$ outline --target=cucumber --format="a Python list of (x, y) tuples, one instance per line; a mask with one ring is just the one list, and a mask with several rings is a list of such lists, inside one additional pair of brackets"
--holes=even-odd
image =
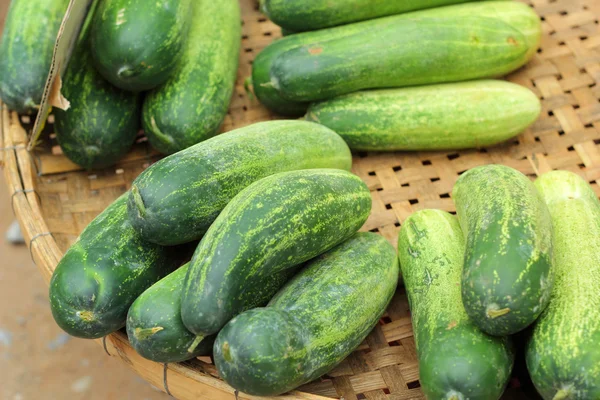
[(218, 332), (231, 318), (244, 311), (269, 300), (281, 286), (276, 286), (281, 280), (280, 275), (297, 268), (302, 263), (324, 252), (352, 236), (365, 222), (371, 210), (371, 197), (367, 186), (356, 176), (346, 171), (331, 169), (313, 169), (279, 173), (262, 179), (249, 186), (232, 199), (208, 230), (194, 253), (185, 282), (181, 306), (182, 318), (186, 327), (198, 336), (198, 340)]
[(151, 89), (165, 82), (173, 71), (182, 55), (192, 17), (189, 11), (191, 0), (162, 0), (149, 2), (144, 0), (102, 0), (94, 17), (91, 34), (92, 52), (96, 67), (103, 77), (112, 84), (122, 89), (137, 92)]
[(474, 148), (494, 145), (517, 135), (534, 122), (540, 114), (541, 105), (536, 95), (526, 88), (509, 82), (496, 80), (480, 80), (478, 81), (432, 85), (412, 88), (373, 90), (353, 93), (311, 105), (304, 119), (325, 125), (341, 135), (351, 149), (380, 151), (403, 150), (440, 150)]
[(464, 306), (473, 323), (485, 332), (494, 335), (508, 335), (518, 332), (533, 323), (548, 304), (554, 277), (552, 266), (552, 222), (547, 207), (529, 179), (518, 171), (502, 165), (486, 165), (469, 170), (460, 176), (454, 187), (452, 194), (461, 226), (466, 237), (466, 248), (462, 284), (462, 297)]
[(187, 42), (180, 63), (166, 83), (150, 92), (144, 102), (142, 114), (143, 126), (149, 141), (154, 148), (162, 153), (169, 154), (182, 150), (217, 134), (226, 115), (235, 84), (241, 40), (241, 18), (238, 0), (194, 0), (189, 11), (192, 15), (192, 21)]
[(70, 0), (11, 0), (0, 45), (0, 98), (12, 110), (22, 113), (30, 113), (36, 111), (40, 103), (50, 68), (57, 34)]
[(460, 289), (465, 243), (462, 231), (456, 218), (448, 213), (438, 210), (421, 210), (411, 215), (403, 224), (398, 239), (399, 258), (402, 275), (409, 301), (418, 357), (421, 388), (428, 399), (447, 399), (496, 400), (500, 398), (509, 380), (514, 358), (513, 349), (507, 337), (494, 337), (481, 332), (470, 320), (462, 304)]
[(162, 279), (143, 292), (134, 302), (129, 309), (127, 317), (127, 333), (132, 347), (142, 356), (153, 361), (165, 363), (182, 361), (204, 355), (210, 355), (215, 337), (209, 337), (204, 340), (190, 353), (188, 349), (195, 339), (195, 335), (188, 331), (182, 323), (180, 309), (182, 288), (189, 264), (186, 264)]
[(349, 0), (334, 2), (327, 0), (260, 0), (260, 9), (273, 22), (285, 29), (299, 32), (316, 30), (390, 15), (466, 2), (473, 0), (421, 0), (415, 1), (395, 0)]
[(117, 199), (88, 225), (62, 258), (53, 274), (50, 284), (50, 303), (53, 316), (58, 325), (70, 335), (85, 338), (100, 338), (125, 326), (127, 311), (136, 298), (146, 289), (178, 266), (185, 252), (183, 248), (168, 248), (145, 242), (130, 225), (127, 216), (127, 193)]
[(260, 178), (279, 172), (299, 169), (318, 168), (334, 168), (350, 170), (352, 160), (350, 151), (342, 139), (328, 128), (312, 123), (301, 121), (269, 121), (256, 124), (223, 134), (163, 159), (149, 167), (133, 182), (129, 202), (129, 214), (131, 223), (146, 240), (165, 245), (179, 244), (199, 239), (230, 200), (244, 188)]
[(108, 167), (114, 164), (129, 151), (135, 140), (140, 127), (139, 119), (141, 102), (140, 96), (115, 88), (103, 79), (94, 67), (88, 41), (81, 42), (72, 57), (63, 79), (61, 93), (71, 104), (69, 109), (65, 111), (58, 109), (54, 110), (56, 136), (64, 154), (73, 162), (87, 169)]
[[(394, 29), (407, 30), (408, 25), (415, 26), (415, 19), (477, 17), (499, 19), (493, 25), (501, 25), (501, 30), (509, 32), (511, 27), (502, 26), (501, 21), (520, 31), (512, 38), (522, 37), (525, 43), (517, 43), (506, 48), (506, 36), (500, 46), (514, 55), (525, 48), (525, 53), (520, 55), (522, 64), (534, 55), (539, 45), (541, 34), (541, 27), (539, 18), (531, 8), (524, 4), (504, 1), (486, 1), (442, 7), (386, 17), (318, 31), (295, 34), (276, 41), (267, 47), (258, 55), (253, 64), (252, 77), (254, 92), (260, 101), (271, 110), (286, 116), (301, 116), (306, 110), (309, 103), (287, 97), (279, 89), (279, 77), (273, 75), (277, 64), (281, 65), (280, 58), (304, 52), (303, 61), (310, 63), (329, 55), (324, 51), (318, 54), (310, 54), (309, 50), (315, 53), (335, 42), (339, 50), (347, 44), (347, 53), (341, 54), (344, 64), (332, 63), (335, 68), (346, 68), (346, 72), (324, 76), (317, 81), (308, 75), (303, 78), (297, 76), (305, 70), (298, 65), (294, 70), (277, 72), (286, 72), (285, 80), (291, 77), (304, 79), (305, 83), (320, 86), (329, 79), (338, 79), (343, 91), (349, 91), (350, 86), (356, 87), (358, 81), (352, 82), (348, 75), (359, 75), (366, 70), (355, 61), (349, 62), (347, 57), (357, 57), (357, 48), (351, 48), (350, 42), (361, 41), (365, 33), (369, 36), (376, 36), (377, 42), (385, 48), (374, 57), (367, 56), (362, 61), (367, 63), (371, 62), (381, 67), (381, 58), (396, 54), (389, 44), (399, 40), (414, 41), (422, 40), (421, 33), (423, 27), (419, 26), (407, 37), (396, 37), (386, 43), (373, 33), (385, 29), (392, 34)], [(411, 46), (401, 46), (406, 52), (408, 48), (414, 49), (415, 64), (409, 65), (404, 59), (389, 72), (395, 74), (400, 81), (405, 72), (415, 80), (421, 80), (428, 76), (428, 82), (432, 84), (436, 77), (431, 75), (436, 69), (429, 66), (423, 70), (417, 68), (417, 64), (446, 54), (457, 57), (459, 46), (455, 46), (453, 52), (448, 52), (448, 44), (441, 43), (443, 37), (433, 37), (432, 41), (440, 46), (441, 53), (427, 57), (423, 57), (423, 48), (416, 49)], [(498, 61), (491, 58), (500, 54), (497, 50), (489, 50), (489, 54), (482, 55), (485, 59), (477, 59), (473, 65), (465, 65), (465, 71), (472, 73), (475, 66), (488, 63), (493, 67)], [(468, 41), (460, 46), (470, 48), (467, 58), (483, 53), (485, 48), (480, 44), (476, 46)], [(467, 63), (463, 60), (450, 67), (456, 71), (455, 77), (461, 75), (463, 80), (467, 78), (461, 67)], [(371, 72), (377, 69), (373, 68), (366, 76), (378, 81), (382, 86), (391, 87), (390, 81), (381, 82), (381, 77)], [(466, 34), (465, 22), (455, 28), (452, 35)], [(487, 30), (485, 26), (480, 20), (477, 27)], [(447, 81), (449, 77), (444, 70), (443, 79)], [(313, 65), (307, 67), (309, 71), (315, 69)], [(433, 31), (437, 28), (428, 24)], [(426, 46), (433, 49), (432, 43)], [(294, 67), (286, 61), (288, 67)]]
[(544, 399), (565, 400), (600, 399), (600, 320), (598, 316), (600, 301), (600, 203), (593, 189), (581, 178), (573, 173), (565, 171), (554, 171), (541, 175), (534, 184), (547, 204), (552, 218), (554, 238), (554, 265), (556, 277), (549, 306), (538, 319), (527, 347), (526, 355), (528, 370), (537, 389)]
[(347, 241), (308, 263), (305, 268), (274, 297), (267, 307), (248, 311), (231, 320), (218, 335), (214, 347), (214, 360), (221, 377), (236, 389), (252, 395), (271, 396), (284, 393), (325, 374), (352, 352), (365, 338), (381, 317), (394, 294), (398, 282), (399, 270), (395, 250), (383, 237), (372, 233), (359, 233)]

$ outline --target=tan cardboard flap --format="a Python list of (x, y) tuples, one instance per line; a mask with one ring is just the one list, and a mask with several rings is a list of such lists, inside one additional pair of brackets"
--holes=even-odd
[(88, 12), (92, 3), (97, 0), (71, 0), (68, 7), (60, 27), (55, 44), (53, 56), (50, 69), (44, 90), (39, 110), (27, 148), (30, 150), (34, 147), (45, 125), (46, 120), (53, 106), (58, 108), (65, 109), (69, 109), (69, 102), (60, 93), (60, 89), (62, 85), (61, 77), (63, 76), (65, 69)]

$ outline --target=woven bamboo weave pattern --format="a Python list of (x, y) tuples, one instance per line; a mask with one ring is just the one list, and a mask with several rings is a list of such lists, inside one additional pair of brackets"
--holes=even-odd
[[(464, 170), (488, 163), (501, 163), (515, 168), (532, 177), (553, 169), (566, 169), (582, 175), (600, 195), (600, 188), (595, 182), (600, 175), (600, 0), (528, 0), (542, 19), (543, 35), (540, 51), (527, 66), (507, 78), (531, 89), (540, 97), (543, 107), (541, 118), (525, 132), (510, 142), (492, 148), (444, 153), (356, 153), (352, 170), (367, 183), (372, 192), (373, 210), (363, 229), (381, 233), (395, 246), (401, 223), (414, 211), (425, 208), (439, 208), (453, 213), (454, 208), (450, 195), (456, 179)], [(19, 117), (2, 109), (1, 155), (7, 182), (13, 195), (13, 208), (21, 223), (34, 260), (47, 280), (63, 253), (87, 224), (114, 199), (128, 188), (135, 177), (160, 156), (149, 147), (142, 133), (132, 151), (115, 167), (101, 171), (85, 172), (62, 156), (53, 134), (51, 118), (37, 151), (31, 155), (24, 149), (26, 130), (32, 126), (27, 117)], [(282, 398), (287, 399), (317, 399), (330, 398), (382, 400), (422, 399), (418, 378), (418, 368), (408, 305), (403, 289), (399, 290), (385, 316), (359, 349), (326, 376)], [(214, 366), (206, 359), (165, 366), (144, 360), (133, 351), (122, 333), (116, 333), (100, 342), (109, 355), (119, 357), (150, 382), (181, 399), (233, 399), (233, 390), (217, 378)], [(280, 30), (260, 14), (256, 0), (241, 0), (243, 16), (243, 32), (240, 64), (234, 97), (223, 127), (226, 131), (260, 121), (277, 118), (246, 93), (244, 81), (251, 71), (252, 60), (263, 48), (280, 35)], [(239, 394), (244, 400), (257, 398)]]

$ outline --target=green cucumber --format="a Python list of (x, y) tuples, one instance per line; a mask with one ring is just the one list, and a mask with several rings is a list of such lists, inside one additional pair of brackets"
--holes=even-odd
[(418, 357), (421, 388), (428, 399), (465, 400), (496, 400), (500, 398), (509, 380), (514, 358), (513, 349), (507, 337), (494, 337), (481, 332), (470, 320), (462, 304), (460, 287), (465, 247), (465, 240), (457, 218), (443, 211), (437, 210), (422, 210), (413, 214), (403, 223), (398, 240), (399, 258), (402, 275), (409, 301)]
[(241, 41), (241, 18), (238, 0), (194, 0), (191, 7), (192, 21), (187, 42), (180, 63), (166, 83), (150, 92), (144, 102), (142, 116), (143, 126), (149, 141), (154, 148), (162, 153), (169, 154), (177, 152), (209, 138), (217, 134), (226, 115), (235, 85)]
[(352, 160), (350, 150), (339, 136), (326, 127), (303, 121), (270, 121), (259, 123), (223, 134), (163, 159), (149, 167), (133, 182), (129, 202), (129, 215), (132, 224), (146, 240), (165, 245), (180, 244), (201, 238), (218, 214), (236, 194), (256, 180), (278, 172), (314, 168), (333, 168), (350, 170)]
[(598, 315), (600, 303), (600, 203), (596, 194), (587, 182), (574, 173), (563, 171), (554, 171), (541, 175), (534, 184), (547, 204), (552, 218), (554, 238), (554, 265), (556, 277), (549, 306), (538, 319), (527, 347), (526, 360), (532, 380), (542, 397), (547, 400), (571, 400), (600, 399), (600, 319)]
[(552, 225), (547, 206), (529, 179), (518, 171), (502, 165), (487, 165), (474, 168), (461, 175), (454, 187), (452, 194), (461, 226), (466, 237), (466, 248), (462, 284), (462, 297), (464, 306), (473, 323), (485, 332), (494, 335), (508, 335), (520, 331), (533, 323), (546, 307), (549, 300), (554, 276), (552, 266)]
[(129, 151), (135, 140), (140, 127), (139, 121), (141, 100), (139, 95), (123, 91), (114, 87), (104, 80), (93, 66), (92, 57), (88, 46), (89, 40), (81, 41), (74, 53), (64, 76), (61, 91), (62, 95), (71, 103), (67, 111), (58, 109), (54, 110), (56, 136), (64, 154), (73, 162), (87, 169), (108, 167), (114, 164)]
[(402, 0), (398, 1), (382, 0), (349, 0), (334, 2), (327, 0), (260, 0), (261, 11), (265, 14), (276, 24), (286, 29), (298, 32), (316, 30), (390, 15), (466, 2), (473, 0), (424, 0), (410, 1)]
[(212, 347), (215, 337), (206, 338), (191, 352), (187, 351), (195, 339), (195, 335), (188, 331), (183, 324), (180, 310), (182, 289), (189, 264), (186, 264), (159, 281), (142, 293), (130, 307), (127, 317), (127, 333), (132, 347), (142, 356), (153, 361), (165, 363), (182, 361), (200, 356), (212, 354)]
[(70, 0), (12, 0), (6, 18), (0, 49), (0, 98), (12, 110), (22, 113), (31, 113), (39, 107), (50, 68), (57, 34)]
[(536, 120), (541, 110), (541, 105), (536, 95), (526, 88), (509, 82), (496, 80), (480, 80), (467, 82), (432, 85), (412, 88), (390, 89), (357, 92), (311, 105), (304, 119), (327, 126), (342, 136), (352, 150), (388, 151), (393, 150), (442, 150), (485, 147), (502, 142), (520, 133)]
[(272, 282), (281, 280), (279, 276), (297, 268), (302, 263), (324, 252), (352, 236), (366, 221), (371, 209), (371, 197), (367, 186), (356, 176), (344, 170), (328, 169), (313, 169), (279, 173), (259, 180), (243, 190), (229, 202), (205, 234), (195, 252), (190, 265), (182, 296), (182, 318), (187, 328), (201, 338), (217, 333), (230, 319), (249, 308), (255, 307), (268, 300), (280, 287)]
[(271, 396), (284, 393), (325, 374), (352, 352), (365, 338), (383, 314), (395, 291), (398, 282), (399, 270), (395, 250), (383, 237), (369, 232), (357, 234), (347, 241), (308, 263), (304, 269), (278, 293), (266, 307), (248, 311), (231, 320), (220, 332), (214, 346), (214, 360), (221, 377), (236, 389), (252, 395)]
[[(520, 52), (520, 62), (524, 63), (534, 55), (537, 50), (541, 35), (541, 27), (539, 18), (531, 8), (524, 4), (505, 1), (486, 1), (442, 7), (386, 17), (318, 31), (300, 33), (285, 37), (272, 43), (259, 54), (253, 63), (252, 78), (254, 92), (260, 101), (272, 110), (286, 116), (301, 116), (306, 110), (309, 104), (294, 98), (288, 98), (279, 90), (281, 77), (274, 75), (275, 71), (282, 62), (287, 64), (289, 71), (280, 70), (276, 73), (285, 73), (285, 81), (292, 77), (301, 79), (304, 83), (318, 86), (319, 98), (322, 94), (320, 90), (322, 84), (331, 79), (339, 83), (343, 92), (348, 92), (351, 85), (355, 91), (358, 81), (352, 82), (349, 75), (359, 75), (366, 70), (355, 61), (349, 62), (348, 57), (356, 57), (357, 50), (351, 42), (362, 42), (366, 37), (375, 35), (378, 43), (383, 45), (383, 49), (374, 57), (366, 57), (362, 60), (366, 63), (373, 62), (379, 69), (381, 62), (373, 61), (397, 54), (389, 44), (402, 39), (409, 42), (422, 40), (421, 33), (423, 27), (419, 26), (415, 27), (416, 31), (406, 32), (407, 36), (394, 38), (386, 43), (373, 33), (384, 29), (393, 34), (393, 29), (408, 30), (408, 26), (415, 26), (415, 19), (432, 18), (473, 18), (473, 16), (498, 19), (492, 25), (499, 26), (502, 31), (515, 33), (513, 39), (521, 38), (525, 41), (506, 47), (507, 36), (499, 46), (514, 55)], [(398, 75), (398, 80), (407, 80), (402, 76), (408, 72), (407, 78), (412, 76), (413, 80), (422, 80), (426, 76), (429, 83), (436, 81), (436, 76), (431, 75), (437, 68), (418, 69), (418, 64), (446, 54), (457, 57), (467, 57), (451, 67), (456, 73), (455, 78), (467, 79), (466, 72), (461, 72), (463, 66), (472, 73), (475, 66), (489, 63), (490, 69), (486, 72), (491, 73), (498, 61), (491, 58), (500, 55), (499, 51), (468, 41), (474, 37), (468, 37), (466, 21), (458, 24), (450, 34), (467, 36), (467, 42), (460, 43), (460, 48), (468, 47), (466, 56), (455, 44), (452, 52), (448, 52), (448, 43), (442, 43), (445, 37), (432, 37), (432, 42), (426, 46), (432, 49), (432, 57), (423, 57), (423, 47), (416, 49), (411, 46), (400, 46), (414, 49), (415, 64), (408, 64), (404, 59), (387, 72)], [(322, 50), (333, 43), (340, 52), (347, 44), (346, 51), (340, 56), (345, 60), (343, 65), (332, 61), (332, 66), (346, 70), (342, 73), (329, 75), (325, 74), (317, 80), (308, 76), (300, 78), (298, 74), (303, 74), (304, 69), (288, 63), (290, 54), (298, 56), (304, 53), (303, 62), (311, 63), (322, 57), (328, 57), (328, 52)], [(489, 50), (483, 59), (477, 59), (474, 64), (466, 65), (466, 59), (484, 53), (485, 49)], [(480, 21), (475, 24), (479, 29), (487, 31), (488, 27)], [(372, 73), (374, 68), (366, 75), (375, 80), (384, 80)], [(450, 76), (445, 71), (439, 75), (439, 79), (448, 80)], [(391, 81), (385, 78), (385, 82), (379, 82), (382, 86), (391, 87)], [(435, 43), (439, 44), (440, 54), (436, 54), (433, 48)], [(520, 31), (512, 32), (510, 27), (502, 26), (501, 21)], [(308, 71), (314, 70), (315, 65), (307, 65)], [(428, 24), (432, 31), (440, 28)], [(484, 36), (498, 36), (489, 32)], [(520, 63), (515, 59), (512, 67)], [(282, 61), (284, 54), (288, 61)], [(474, 71), (481, 74), (484, 70)]]
[(100, 338), (125, 326), (127, 313), (130, 306), (143, 291), (176, 268), (181, 262), (182, 248), (167, 248), (145, 242), (129, 224), (127, 216), (127, 193), (117, 199), (88, 225), (62, 258), (53, 274), (50, 284), (50, 303), (53, 316), (58, 325), (71, 335), (83, 338)]
[(91, 34), (91, 46), (96, 68), (110, 83), (122, 89), (137, 92), (151, 89), (165, 82), (175, 68), (182, 55), (192, 17), (189, 11), (191, 0), (162, 0), (149, 2), (144, 0), (103, 0), (94, 16)]

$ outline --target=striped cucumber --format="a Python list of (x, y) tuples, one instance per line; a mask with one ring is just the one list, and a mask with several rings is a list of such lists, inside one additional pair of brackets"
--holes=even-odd
[(515, 333), (525, 328), (535, 321), (548, 304), (554, 276), (552, 266), (552, 225), (547, 206), (528, 178), (514, 169), (500, 165), (487, 165), (472, 169), (461, 175), (454, 187), (452, 194), (461, 226), (466, 237), (466, 249), (462, 283), (462, 297), (465, 308), (475, 325), (491, 335), (506, 335)]
[(342, 139), (328, 128), (312, 123), (301, 121), (269, 121), (256, 124), (223, 134), (163, 159), (149, 167), (133, 183), (129, 201), (129, 215), (132, 224), (146, 240), (165, 245), (180, 244), (200, 238), (220, 212), (233, 197), (254, 181), (278, 172), (312, 168), (333, 168), (351, 170), (351, 152)]
[(220, 332), (214, 346), (214, 359), (220, 375), (224, 380), (238, 390), (252, 395), (269, 396), (285, 393), (326, 373), (353, 351), (365, 338), (383, 314), (396, 289), (399, 271), (395, 249), (382, 237), (372, 233), (359, 233), (347, 241), (308, 263), (304, 269), (276, 295), (266, 308), (260, 308), (248, 311), (231, 320)]
[(316, 30), (390, 15), (466, 2), (470, 0), (349, 0), (333, 2), (329, 0), (260, 0), (261, 11), (265, 14), (275, 23), (283, 28), (298, 32)]
[(165, 84), (155, 89), (148, 94), (144, 102), (142, 116), (143, 127), (152, 146), (162, 153), (169, 154), (177, 152), (209, 138), (217, 134), (226, 115), (235, 84), (241, 40), (241, 18), (238, 0), (194, 0), (191, 7), (192, 21), (182, 58), (178, 66)]
[(129, 223), (127, 216), (127, 193), (117, 199), (88, 225), (62, 258), (53, 274), (50, 284), (50, 303), (53, 316), (58, 325), (70, 335), (85, 338), (100, 338), (125, 326), (127, 311), (136, 298), (150, 286), (176, 268), (186, 253), (185, 248), (166, 248), (143, 241)]
[(175, 68), (182, 55), (192, 17), (189, 11), (191, 0), (161, 0), (148, 2), (144, 0), (102, 0), (92, 22), (91, 47), (96, 67), (103, 77), (112, 84), (122, 89), (137, 92), (151, 89), (165, 82)]
[[(495, 25), (504, 22), (520, 32), (525, 41), (526, 51), (523, 55), (523, 62), (534, 55), (539, 45), (541, 34), (541, 27), (539, 18), (531, 8), (524, 4), (507, 1), (487, 1), (441, 7), (386, 17), (328, 29), (291, 35), (276, 41), (267, 47), (257, 56), (252, 65), (252, 80), (254, 92), (260, 101), (270, 109), (280, 114), (290, 116), (301, 116), (306, 110), (309, 103), (286, 98), (278, 88), (279, 83), (272, 73), (276, 62), (289, 51), (308, 51), (309, 56), (324, 54), (319, 52), (320, 43), (342, 42), (348, 38), (359, 41), (364, 32), (375, 32), (385, 27), (400, 27), (406, 23), (415, 24), (413, 20), (425, 18), (457, 18), (470, 17), (493, 18), (498, 20)], [(360, 73), (360, 68), (351, 64), (346, 60), (344, 64), (349, 72)], [(443, 54), (448, 53), (448, 45), (438, 42), (444, 38), (433, 38), (440, 44)], [(422, 55), (422, 49), (417, 49), (417, 62), (428, 59)], [(416, 40), (420, 39), (420, 27), (416, 27), (419, 32), (413, 32), (410, 37)], [(456, 33), (465, 32), (466, 23), (456, 28)], [(388, 42), (384, 54), (394, 54)], [(419, 76), (424, 76), (421, 70), (415, 68), (412, 72)], [(481, 62), (493, 62), (488, 53)], [(400, 64), (404, 68), (411, 69), (404, 59)], [(371, 61), (381, 59), (379, 52)], [(458, 57), (459, 52), (449, 52)], [(292, 72), (302, 73), (299, 68)], [(353, 48), (347, 52), (356, 53)], [(518, 43), (518, 47), (523, 47), (523, 43)], [(389, 87), (387, 80), (383, 86)], [(340, 77), (339, 83), (346, 80)], [(505, 47), (506, 43), (501, 43), (501, 47)], [(472, 47), (479, 47), (473, 42)], [(434, 71), (433, 67), (425, 70)], [(347, 53), (341, 58), (346, 59)]]
[(186, 329), (181, 319), (181, 293), (189, 264), (186, 264), (159, 281), (142, 293), (130, 307), (127, 317), (127, 333), (132, 347), (142, 356), (153, 361), (165, 363), (182, 361), (204, 355), (212, 354), (212, 347), (215, 337), (210, 337), (200, 343), (191, 353), (188, 349), (195, 339), (194, 335)]
[(537, 322), (527, 348), (527, 366), (535, 386), (545, 400), (571, 400), (600, 399), (600, 319), (598, 315), (600, 303), (600, 203), (596, 194), (586, 181), (573, 173), (565, 171), (553, 171), (540, 176), (535, 184), (548, 206), (552, 218), (554, 237), (554, 263), (556, 278), (549, 305)]
[(135, 140), (140, 127), (139, 122), (141, 99), (139, 95), (120, 90), (106, 82), (93, 66), (88, 40), (83, 40), (75, 51), (64, 76), (61, 92), (71, 105), (67, 111), (56, 109), (54, 113), (57, 139), (64, 153), (70, 160), (86, 169), (103, 168), (113, 165), (128, 152)]
[(6, 18), (0, 49), (0, 98), (11, 109), (21, 113), (29, 113), (35, 111), (39, 105), (50, 68), (56, 37), (61, 23), (70, 0), (12, 0)]
[(231, 200), (205, 234), (192, 258), (182, 296), (182, 318), (187, 328), (201, 338), (216, 333), (232, 318), (241, 312), (267, 301), (280, 287), (273, 283), (281, 281), (280, 276), (296, 268), (302, 263), (324, 252), (353, 235), (365, 222), (371, 210), (371, 197), (367, 186), (356, 176), (346, 171), (331, 169), (313, 169), (279, 173), (262, 179), (247, 187)]
[(490, 336), (482, 332), (470, 321), (462, 303), (460, 290), (465, 244), (465, 240), (457, 219), (442, 210), (422, 210), (413, 214), (403, 223), (398, 240), (399, 257), (403, 280), (408, 295), (418, 356), (421, 388), (428, 399), (465, 400), (496, 400), (500, 398), (510, 377), (514, 356), (512, 348), (508, 338)]
[(480, 80), (467, 82), (432, 85), (412, 88), (388, 89), (358, 92), (312, 104), (304, 119), (325, 125), (342, 136), (351, 149), (380, 151), (403, 150), (441, 150), (485, 147), (500, 143), (520, 133), (536, 120), (541, 110), (541, 105), (536, 95), (526, 88), (509, 82), (497, 80)]

